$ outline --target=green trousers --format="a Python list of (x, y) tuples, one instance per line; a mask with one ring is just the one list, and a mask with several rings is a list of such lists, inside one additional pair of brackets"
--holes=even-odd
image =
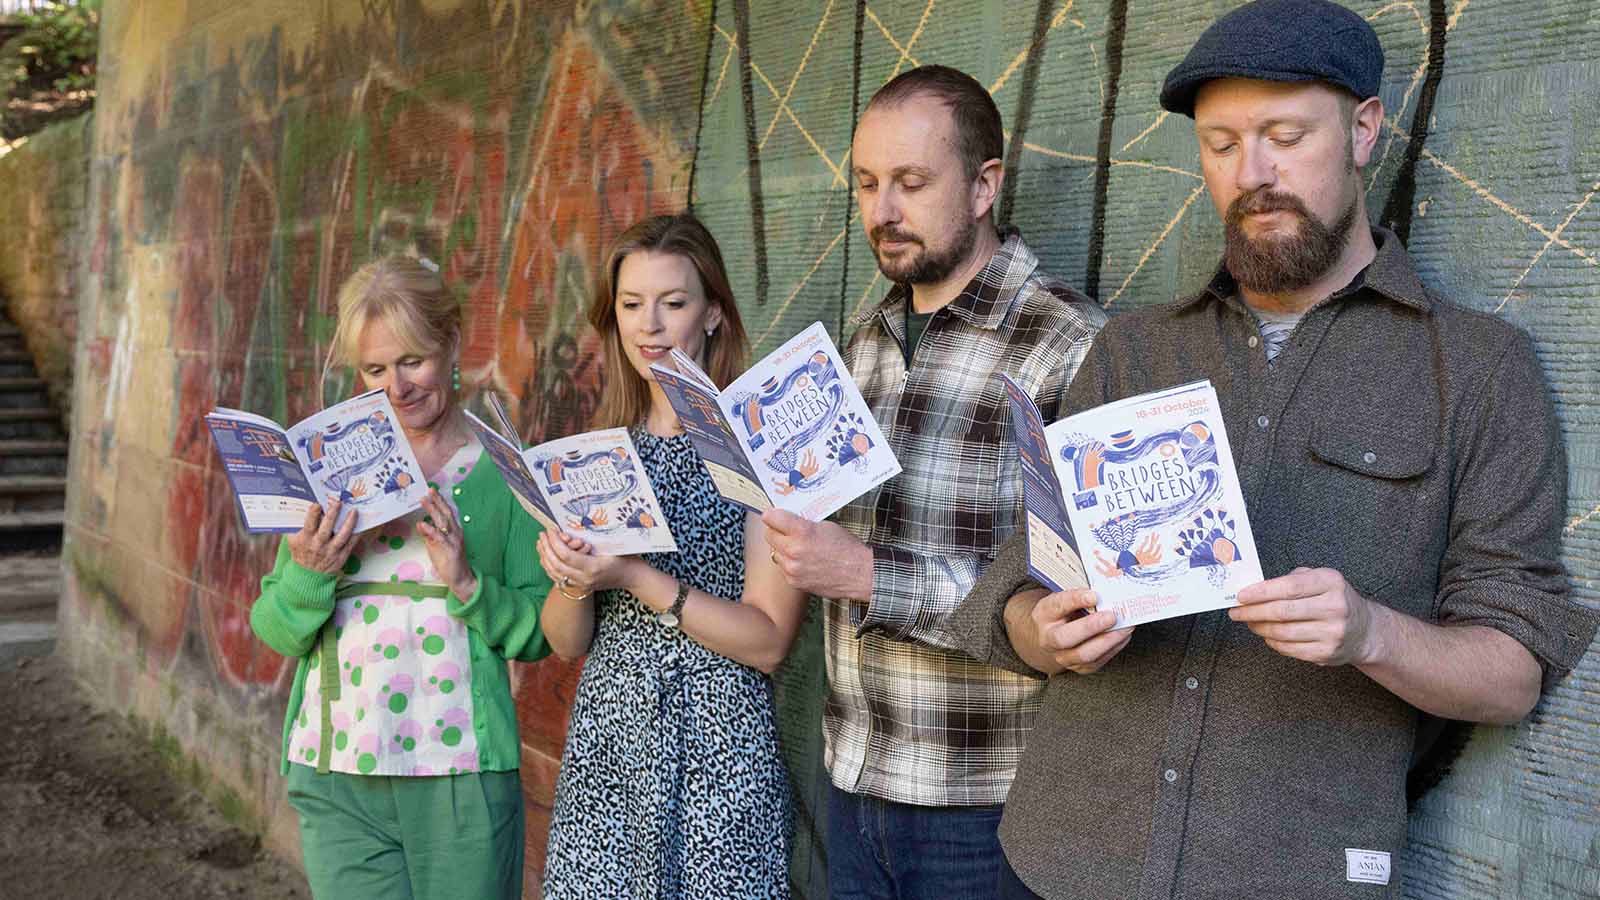
[(522, 896), (525, 818), (519, 775), (516, 771), (425, 777), (368, 776), (337, 773), (318, 774), (308, 766), (290, 765), (287, 798), (299, 816), (304, 863), (313, 897), (321, 900), (516, 900)]

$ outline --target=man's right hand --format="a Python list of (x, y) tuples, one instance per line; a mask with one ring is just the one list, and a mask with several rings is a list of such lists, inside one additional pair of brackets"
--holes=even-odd
[(1120, 652), (1131, 639), (1134, 628), (1111, 631), (1117, 619), (1114, 612), (1094, 612), (1099, 599), (1091, 588), (1080, 588), (1047, 594), (1037, 600), (1029, 614), (1040, 653), (1054, 662), (1057, 671), (1072, 671), (1082, 675), (1098, 671)]
[(353, 547), (357, 512), (353, 512), (336, 531), (334, 525), (338, 520), (342, 504), (336, 499), (326, 514), (318, 503), (309, 505), (301, 530), (287, 538), (293, 560), (303, 568), (331, 575), (337, 574), (343, 567)]

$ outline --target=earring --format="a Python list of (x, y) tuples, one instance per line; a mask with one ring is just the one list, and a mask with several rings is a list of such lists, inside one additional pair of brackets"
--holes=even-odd
[(454, 391), (459, 392), (461, 388), (461, 373), (459, 364), (457, 363), (452, 365), (452, 387)]
[(715, 326), (710, 326), (705, 329), (705, 334), (707, 338), (712, 337), (715, 331)]

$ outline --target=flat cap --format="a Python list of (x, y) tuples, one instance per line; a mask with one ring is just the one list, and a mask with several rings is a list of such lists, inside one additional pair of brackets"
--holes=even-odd
[(1168, 73), (1160, 95), (1160, 104), (1165, 110), (1193, 117), (1195, 94), (1206, 81), (1229, 77), (1286, 82), (1323, 81), (1348, 89), (1362, 100), (1377, 95), (1383, 72), (1383, 50), (1373, 29), (1361, 15), (1329, 0), (1255, 0), (1219, 18), (1203, 32), (1184, 60)]

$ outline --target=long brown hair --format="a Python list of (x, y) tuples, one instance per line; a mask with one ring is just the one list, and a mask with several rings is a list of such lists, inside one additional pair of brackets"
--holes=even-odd
[(671, 215), (660, 215), (637, 222), (618, 237), (603, 269), (586, 317), (601, 337), (604, 347), (604, 384), (601, 400), (591, 423), (594, 428), (630, 427), (642, 421), (650, 408), (650, 389), (644, 378), (631, 366), (622, 346), (615, 309), (617, 276), (623, 259), (631, 253), (641, 251), (671, 254), (688, 259), (695, 267), (707, 300), (722, 311), (722, 322), (705, 343), (705, 371), (719, 388), (725, 387), (746, 368), (748, 340), (716, 240), (699, 220), (688, 212)]

